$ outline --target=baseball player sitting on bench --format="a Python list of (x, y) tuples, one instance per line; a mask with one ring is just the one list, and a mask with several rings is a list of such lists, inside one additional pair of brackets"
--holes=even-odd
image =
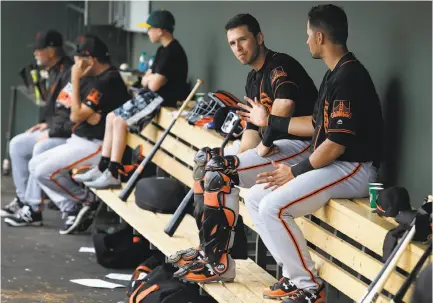
[[(187, 97), (189, 88), (186, 82), (188, 70), (188, 64), (186, 54), (179, 42), (173, 36), (175, 21), (173, 16), (170, 12), (163, 10), (158, 10), (151, 13), (146, 22), (139, 25), (149, 28), (148, 34), (152, 43), (158, 43), (162, 46), (158, 48), (152, 68), (148, 70), (142, 80), (142, 86), (148, 89), (152, 92), (157, 92), (154, 97), (160, 95), (163, 99), (163, 106), (175, 107), (177, 101), (183, 100)], [(74, 178), (77, 182), (84, 182), (86, 186), (99, 189), (116, 188), (121, 187), (121, 182), (119, 176), (119, 172), (125, 173), (121, 161), (126, 145), (126, 140), (128, 129), (127, 119), (130, 115), (130, 112), (135, 110), (138, 104), (134, 104), (131, 108), (126, 111), (120, 108), (107, 115), (106, 128), (102, 152), (102, 157), (98, 165), (84, 173), (75, 175)]]
[[(239, 189), (233, 186), (249, 188), (255, 192), (256, 175), (261, 172), (269, 172), (273, 170), (272, 162), (294, 164), (306, 158), (312, 134), (289, 135), (286, 129), (279, 127), (279, 120), (288, 120), (292, 117), (311, 115), (317, 96), (317, 90), (312, 80), (298, 61), (288, 55), (274, 52), (265, 47), (263, 34), (257, 20), (249, 14), (240, 14), (229, 20), (225, 27), (228, 42), (234, 54), (240, 62), (253, 68), (247, 78), (245, 99), (249, 105), (239, 104), (245, 111), (241, 113), (247, 122), (247, 126), (241, 141), (237, 156), (227, 154), (222, 157), (216, 152), (207, 148), (200, 150), (195, 159), (194, 179), (196, 180), (204, 175), (204, 198), (204, 210), (200, 232), (201, 247), (180, 251), (169, 258), (169, 262), (180, 268), (174, 275), (184, 280), (199, 282), (222, 281), (232, 281), (235, 277), (235, 263), (230, 255), (239, 208)], [(195, 203), (199, 203), (201, 187), (195, 186)], [(269, 290), (269, 296), (273, 296), (273, 290)], [(274, 121), (278, 127), (273, 127)]]
[[(105, 122), (107, 114), (131, 98), (117, 69), (111, 65), (107, 46), (98, 37), (91, 35), (83, 35), (80, 40), (74, 59), (75, 63), (72, 68), (71, 75), (72, 90), (71, 95), (71, 112), (70, 119), (75, 123), (72, 136), (63, 144), (33, 158), (29, 165), (30, 171), (37, 179), (40, 185), (50, 198), (67, 216), (64, 227), (60, 230), (60, 234), (67, 234), (76, 230), (85, 219), (90, 207), (86, 200), (88, 195), (84, 189), (73, 181), (70, 175), (70, 170), (83, 165), (91, 165), (99, 162), (105, 127)], [(79, 85), (85, 80), (86, 85)]]
[[(307, 248), (306, 241), (294, 219), (314, 212), (323, 206), (332, 198), (358, 198), (368, 196), (368, 183), (375, 181), (381, 157), (382, 117), (380, 102), (371, 78), (367, 70), (347, 48), (348, 27), (346, 14), (342, 9), (334, 5), (319, 5), (311, 9), (308, 15), (307, 33), (308, 37), (307, 43), (313, 58), (322, 59), (329, 69), (326, 73), (319, 90), (319, 96), (312, 116), (292, 118), (279, 118), (279, 127), (283, 126), (293, 135), (313, 136), (311, 149), (307, 156), (292, 167), (283, 163), (274, 165), (276, 170), (259, 174), (256, 186), (249, 191), (245, 201), (256, 228), (267, 248), (283, 267), (283, 278), (279, 285), (281, 294), (287, 299), (283, 302), (300, 303), (326, 302), (324, 283), (319, 277)], [(368, 123), (364, 120), (368, 116)], [(260, 119), (266, 118), (263, 114)]]
[(36, 41), (34, 45), (34, 57), (43, 68), (49, 73), (48, 83), (49, 87), (46, 98), (47, 102), (42, 121), (25, 132), (14, 137), (10, 143), (10, 153), (13, 179), (16, 189), (16, 198), (1, 210), (1, 216), (6, 217), (5, 222), (12, 226), (42, 225), (41, 208), (42, 204), (41, 197), (42, 192), (38, 183), (28, 169), (30, 159), (54, 147), (65, 143), (70, 136), (73, 124), (69, 119), (70, 111), (70, 104), (63, 98), (59, 98), (61, 91), (70, 81), (70, 72), (74, 61), (65, 55), (63, 48), (63, 39), (61, 34), (54, 30), (44, 32), (39, 32), (36, 37)]

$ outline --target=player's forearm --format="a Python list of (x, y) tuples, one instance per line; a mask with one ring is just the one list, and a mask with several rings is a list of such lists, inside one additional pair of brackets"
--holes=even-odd
[(313, 168), (317, 169), (318, 168), (324, 167), (334, 162), (337, 158), (343, 154), (345, 150), (345, 146), (336, 143), (328, 139), (326, 139), (311, 155), (309, 158), (311, 164)]
[(290, 123), (288, 129), (288, 133), (292, 135), (303, 137), (312, 137), (314, 133), (314, 128), (312, 124), (312, 116), (303, 116), (301, 117), (295, 117), (291, 118)]
[(263, 145), (268, 147), (272, 146), (273, 142), (277, 137), (279, 133), (283, 132), (287, 132), (291, 117), (295, 108), (295, 104), (293, 100), (287, 99), (276, 99), (272, 106), (271, 112), (268, 118), (267, 128), (264, 134), (263, 139)]
[(71, 81), (72, 85), (72, 98), (71, 109), (70, 120), (74, 122), (77, 122), (81, 120), (81, 108), (80, 87), (80, 78), (76, 77), (72, 77)]
[(247, 150), (255, 148), (259, 145), (260, 141), (260, 137), (257, 131), (250, 129), (246, 129), (242, 136), (241, 143), (241, 144), (237, 154), (239, 154)]

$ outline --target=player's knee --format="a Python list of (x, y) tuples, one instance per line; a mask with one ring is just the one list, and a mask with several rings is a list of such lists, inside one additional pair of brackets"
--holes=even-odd
[(29, 169), (32, 165), (32, 169), (30, 170), (33, 176), (38, 182), (42, 182), (50, 179), (51, 173), (43, 163), (35, 164), (31, 164), (32, 161), (30, 161), (29, 165)]
[(107, 113), (106, 120), (107, 125), (110, 125), (117, 116), (113, 113), (115, 112), (110, 112), (108, 115)]
[(23, 149), (23, 144), (25, 140), (21, 133), (20, 134), (12, 138), (9, 144), (9, 153), (11, 156), (12, 157), (14, 155), (18, 155), (22, 153)]
[(117, 116), (113, 118), (114, 127), (117, 129), (127, 130), (127, 125), (125, 121), (122, 117), (118, 116)]
[(260, 200), (259, 205), (259, 215), (264, 221), (268, 219), (273, 219), (277, 218), (278, 219), (279, 214), (279, 210), (278, 206), (273, 202), (275, 201), (271, 196), (273, 195), (267, 195)]
[(252, 187), (251, 189), (247, 191), (245, 196), (244, 199), (245, 204), (249, 210), (250, 209), (258, 212), (260, 199), (257, 199), (258, 195), (257, 194)]

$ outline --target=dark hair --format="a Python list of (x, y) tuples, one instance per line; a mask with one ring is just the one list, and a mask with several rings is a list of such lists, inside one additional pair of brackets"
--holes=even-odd
[(261, 32), (260, 26), (258, 22), (252, 15), (248, 14), (238, 14), (232, 18), (226, 23), (225, 28), (226, 32), (231, 29), (238, 28), (236, 27), (242, 26), (246, 26), (251, 33), (255, 36), (260, 32)]
[(329, 38), (332, 43), (341, 45), (345, 47), (347, 42), (348, 34), (348, 26), (347, 17), (343, 9), (337, 6), (330, 4), (320, 5), (314, 7), (309, 11), (308, 16), (308, 20), (311, 27), (315, 29), (321, 29), (325, 31)]

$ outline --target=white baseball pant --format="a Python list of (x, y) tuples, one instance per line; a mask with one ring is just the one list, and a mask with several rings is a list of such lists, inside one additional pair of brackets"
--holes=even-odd
[(50, 149), (65, 143), (67, 139), (65, 138), (50, 138), (37, 142), (37, 138), (41, 135), (46, 133), (50, 130), (46, 130), (21, 133), (13, 138), (10, 143), (9, 150), (11, 161), (12, 171), (12, 175), (16, 190), (17, 197), (23, 202), (29, 204), (35, 210), (41, 203), (41, 189), (38, 183), (29, 171), (29, 163), (32, 158)]
[[(270, 189), (265, 190), (263, 184), (253, 186), (247, 193), (245, 202), (256, 229), (266, 246), (278, 263), (283, 265), (283, 276), (291, 279), (298, 288), (311, 291), (317, 289), (322, 282), (317, 273), (307, 247), (306, 241), (301, 231), (295, 222), (294, 218), (311, 214), (326, 204), (330, 198), (359, 198), (368, 196), (368, 183), (377, 180), (377, 170), (371, 162), (361, 163), (334, 161), (331, 165), (302, 174), (274, 191)], [(308, 152), (303, 156), (309, 156)]]
[(86, 165), (96, 165), (99, 161), (101, 156), (102, 144), (102, 140), (89, 140), (73, 134), (72, 137), (67, 140), (65, 144), (58, 146), (31, 159), (29, 166), (30, 172), (37, 180), (42, 188), (54, 203), (59, 207), (62, 212), (68, 212), (72, 210), (77, 202), (84, 201), (87, 196), (86, 191), (72, 180), (70, 173), (72, 169)]

